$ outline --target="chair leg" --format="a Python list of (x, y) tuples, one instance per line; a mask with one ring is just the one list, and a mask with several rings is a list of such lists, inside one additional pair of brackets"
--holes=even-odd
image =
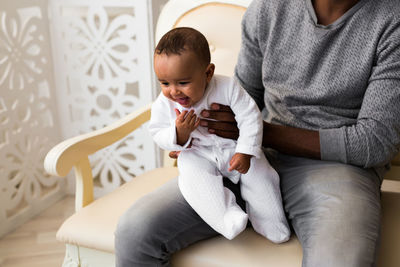
[(79, 252), (79, 248), (73, 245), (66, 244), (66, 250), (65, 257), (63, 262), (62, 267), (80, 267)]

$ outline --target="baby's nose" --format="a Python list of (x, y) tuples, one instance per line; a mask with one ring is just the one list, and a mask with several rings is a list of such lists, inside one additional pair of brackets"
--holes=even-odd
[(175, 86), (171, 86), (171, 92), (173, 95), (177, 95), (181, 93), (180, 92), (179, 89)]

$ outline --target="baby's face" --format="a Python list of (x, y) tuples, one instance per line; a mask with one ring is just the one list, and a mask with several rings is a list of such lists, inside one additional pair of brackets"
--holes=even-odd
[(185, 51), (179, 55), (172, 54), (168, 55), (164, 54), (156, 54), (154, 58), (154, 69), (160, 83), (163, 94), (169, 99), (178, 103), (182, 106), (188, 108), (200, 101), (203, 96), (207, 86), (213, 75), (214, 69), (214, 65), (210, 64), (206, 67), (199, 63), (199, 61), (194, 53), (189, 51)]

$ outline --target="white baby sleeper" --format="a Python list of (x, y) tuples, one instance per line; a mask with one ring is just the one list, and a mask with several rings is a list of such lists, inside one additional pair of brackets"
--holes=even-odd
[[(185, 199), (205, 222), (228, 239), (232, 239), (245, 229), (249, 218), (256, 232), (277, 243), (287, 241), (291, 235), (283, 210), (279, 182), (279, 176), (266, 159), (261, 149), (262, 133), (263, 127), (261, 115), (254, 101), (238, 83), (234, 78), (215, 75), (210, 82), (201, 100), (189, 109), (194, 109), (197, 116), (204, 109), (209, 109), (212, 102), (230, 106), (235, 115), (239, 130), (239, 137), (237, 141), (222, 138), (208, 132), (206, 128), (200, 127), (193, 131), (187, 143), (183, 146), (178, 145), (176, 141), (175, 118), (176, 120), (175, 107), (181, 111), (187, 109), (168, 99), (161, 93), (152, 106), (152, 111), (149, 129), (156, 143), (165, 150), (181, 150), (178, 160), (179, 176), (178, 181), (180, 190)], [(241, 174), (236, 171), (228, 172), (229, 162), (235, 153), (242, 153), (252, 155), (250, 168), (246, 174)], [(223, 186), (223, 176), (228, 178), (236, 184), (240, 179), (242, 196), (246, 203), (247, 215), (237, 204), (234, 194), (228, 189)], [(190, 143), (191, 147), (187, 148)]]

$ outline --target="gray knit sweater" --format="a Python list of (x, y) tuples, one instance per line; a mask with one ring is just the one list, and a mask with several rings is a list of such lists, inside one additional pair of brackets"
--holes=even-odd
[(246, 11), (242, 25), (242, 46), (235, 72), (236, 76), (243, 86), (267, 115), (265, 120), (272, 123), (320, 131), (321, 158), (366, 167), (377, 167), (385, 165), (399, 151), (400, 141), (400, 0), (361, 0), (331, 25), (325, 26), (318, 24), (311, 0), (254, 0)]

